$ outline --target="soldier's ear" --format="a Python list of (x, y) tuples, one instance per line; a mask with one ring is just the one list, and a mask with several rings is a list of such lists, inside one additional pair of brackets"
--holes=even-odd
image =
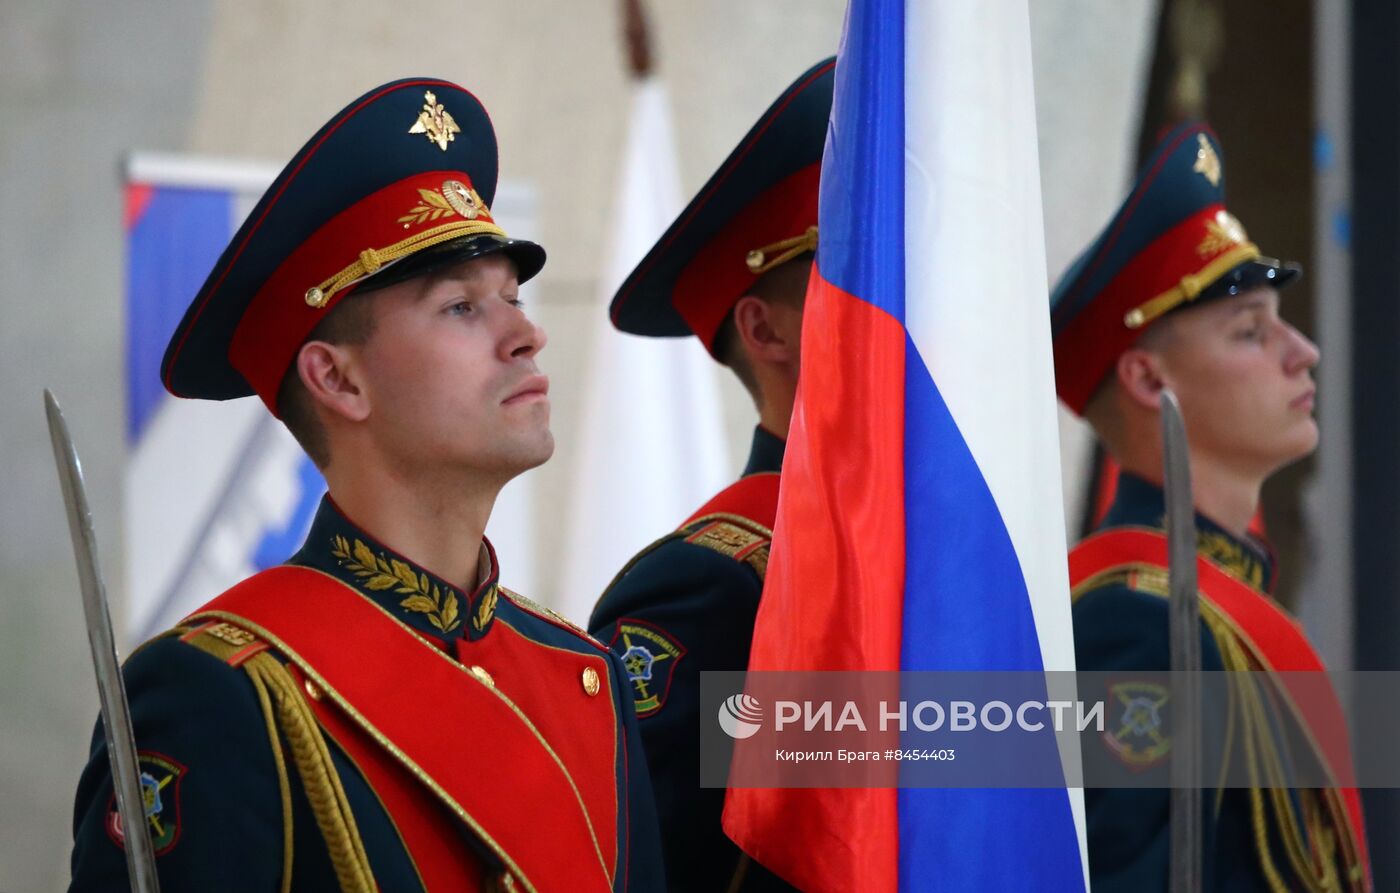
[(363, 421), (370, 414), (370, 402), (361, 381), (353, 347), (312, 340), (303, 345), (296, 358), (297, 372), (313, 403), (319, 406), (322, 412), (350, 421)]
[(1114, 372), (1121, 389), (1131, 403), (1155, 412), (1159, 409), (1161, 392), (1166, 384), (1162, 359), (1160, 355), (1151, 350), (1135, 347), (1124, 351), (1118, 358)]
[(734, 306), (734, 321), (738, 336), (746, 354), (753, 359), (770, 363), (784, 363), (794, 360), (797, 356), (798, 346), (778, 317), (785, 309), (781, 305), (753, 295), (744, 295)]

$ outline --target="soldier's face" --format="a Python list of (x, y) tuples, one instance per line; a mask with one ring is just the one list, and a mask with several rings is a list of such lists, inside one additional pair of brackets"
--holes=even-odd
[(1243, 473), (1266, 474), (1310, 453), (1317, 446), (1318, 432), (1313, 413), (1315, 387), (1310, 373), (1320, 359), (1317, 346), (1278, 316), (1279, 295), (1272, 287), (1260, 287), (1237, 296), (1182, 310), (1168, 317), (1172, 328), (1158, 349), (1163, 361), (1163, 381), (1177, 392), (1192, 449)]
[(408, 475), (452, 466), (505, 479), (546, 461), (553, 452), (547, 378), (539, 372), (536, 357), (547, 341), (544, 331), (527, 317), (519, 300), (519, 288), (513, 262), (496, 253), (389, 287), (376, 293), (374, 333), (359, 351), (370, 408), (369, 422), (379, 448)]

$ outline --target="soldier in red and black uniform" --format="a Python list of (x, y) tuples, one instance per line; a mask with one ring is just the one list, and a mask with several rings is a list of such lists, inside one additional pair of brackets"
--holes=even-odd
[[(1311, 453), (1317, 445), (1312, 370), (1320, 358), (1316, 346), (1280, 316), (1280, 290), (1298, 275), (1298, 267), (1265, 257), (1224, 205), (1224, 169), (1217, 137), (1202, 124), (1184, 124), (1165, 135), (1115, 218), (1057, 285), (1051, 300), (1057, 391), (1069, 408), (1087, 419), (1123, 471), (1115, 501), (1098, 530), (1072, 551), (1070, 561), (1077, 668), (1116, 679), (1101, 696), (1109, 706), (1107, 730), (1086, 745), (1086, 757), (1119, 769), (1124, 785), (1086, 791), (1090, 872), (1095, 892), (1165, 890), (1169, 865), (1169, 790), (1132, 786), (1132, 779), (1165, 762), (1171, 752), (1169, 693), (1158, 672), (1170, 669), (1159, 397), (1163, 388), (1172, 388), (1180, 403), (1189, 442), (1197, 530), (1203, 667), (1206, 671), (1321, 671), (1322, 665), (1301, 627), (1270, 597), (1275, 564), (1269, 549), (1249, 532), (1264, 481), (1278, 469)], [(1370, 890), (1364, 825), (1356, 790), (1344, 786), (1351, 773), (1342, 713), (1329, 689), (1295, 716), (1244, 707), (1249, 698), (1206, 698), (1207, 758), (1248, 773), (1249, 784), (1204, 792), (1204, 874), (1206, 891)], [(1285, 723), (1298, 723), (1316, 753), (1310, 755), (1339, 783), (1327, 788), (1298, 789), (1278, 775)], [(1279, 678), (1256, 672), (1229, 683), (1250, 686)]]
[[(257, 395), (288, 427), (324, 473), (329, 489), (304, 546), (288, 563), (246, 579), (137, 651), (124, 668), (160, 885), (165, 891), (420, 890), (653, 891), (664, 885), (650, 785), (631, 703), (633, 687), (618, 658), (585, 632), (501, 586), (494, 552), (482, 533), (503, 484), (552, 455), (547, 381), (535, 364), (546, 337), (521, 308), (518, 286), (542, 269), (544, 249), (507, 236), (490, 211), (497, 181), (497, 146), (486, 111), (472, 94), (444, 80), (411, 78), (374, 89), (337, 114), (293, 157), (236, 234), (170, 340), (161, 372), (176, 396), (218, 400)], [(75, 798), (73, 890), (125, 890), (124, 830), (115, 813), (107, 749), (98, 733)]]
[(818, 179), (833, 90), (834, 60), (826, 60), (801, 75), (768, 109), (620, 288), (610, 312), (620, 330), (644, 336), (697, 336), (716, 360), (733, 370), (753, 398), (760, 418), (742, 477), (633, 559), (616, 577), (594, 610), (589, 629), (619, 655), (629, 676), (656, 793), (670, 891), (789, 889), (745, 857), (720, 829), (724, 790), (699, 787), (700, 672), (746, 670), (777, 505), (779, 474), (797, 386), (803, 302), (817, 241)]

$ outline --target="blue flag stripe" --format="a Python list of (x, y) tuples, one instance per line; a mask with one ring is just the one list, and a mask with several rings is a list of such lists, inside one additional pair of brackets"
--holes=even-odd
[(822, 167), (819, 208), (820, 229), (818, 264), (825, 279), (847, 293), (880, 307), (902, 322), (904, 318), (904, 0), (855, 0), (848, 8), (843, 44), (835, 75), (832, 117)]
[[(912, 340), (907, 346), (905, 424), (906, 579), (902, 658), (903, 670), (1042, 670), (1039, 640), (1019, 561), (994, 499)], [(996, 889), (1082, 890), (1078, 845), (1068, 799), (1064, 790), (905, 789), (899, 790), (900, 884), (901, 891)], [(1045, 739), (1050, 750), (1038, 757), (1057, 761), (1053, 739)]]

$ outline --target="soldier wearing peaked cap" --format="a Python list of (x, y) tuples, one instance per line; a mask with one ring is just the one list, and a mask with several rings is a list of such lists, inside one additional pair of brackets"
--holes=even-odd
[[(1094, 891), (1162, 890), (1168, 883), (1169, 790), (1130, 786), (1134, 777), (1164, 762), (1171, 751), (1168, 695), (1131, 675), (1170, 669), (1159, 399), (1162, 388), (1172, 388), (1180, 403), (1189, 442), (1196, 516), (1203, 669), (1210, 671), (1321, 671), (1322, 665), (1301, 627), (1270, 597), (1275, 565), (1268, 547), (1248, 533), (1262, 484), (1274, 471), (1312, 452), (1317, 442), (1311, 371), (1320, 358), (1316, 346), (1279, 316), (1280, 291), (1299, 274), (1298, 267), (1264, 257), (1224, 203), (1224, 169), (1217, 137), (1202, 124), (1185, 124), (1165, 135), (1114, 219), (1058, 283), (1051, 298), (1057, 392), (1070, 409), (1086, 418), (1123, 469), (1116, 500), (1099, 529), (1069, 555), (1077, 667), (1122, 677), (1101, 695), (1110, 708), (1107, 729), (1085, 754), (1120, 762), (1125, 786), (1086, 791), (1090, 872)], [(1303, 728), (1310, 742), (1340, 743), (1308, 755), (1337, 780), (1352, 778), (1340, 708), (1324, 697), (1293, 715), (1248, 710), (1245, 697), (1206, 704), (1207, 754), (1248, 769), (1250, 784), (1205, 792), (1204, 882), (1211, 891), (1368, 890), (1371, 886), (1360, 802), (1353, 788), (1294, 789), (1277, 772), (1284, 722)], [(1153, 710), (1136, 710), (1150, 694)], [(1239, 680), (1277, 679), (1257, 674)]]
[[(161, 375), (176, 396), (220, 400), (256, 394), (288, 427), (324, 472), (330, 491), (301, 550), (285, 564), (245, 580), (136, 651), (124, 669), (160, 882), (165, 891), (387, 890), (651, 891), (663, 885), (650, 786), (631, 704), (631, 684), (617, 657), (587, 634), (501, 585), (494, 552), (482, 535), (496, 494), (508, 480), (551, 456), (547, 383), (535, 365), (546, 336), (523, 312), (517, 290), (546, 260), (539, 245), (509, 238), (491, 214), (498, 150), (486, 111), (472, 94), (446, 81), (413, 78), (376, 88), (333, 117), (288, 163), (229, 245), (170, 340)], [(99, 733), (75, 797), (73, 890), (125, 889), (124, 830), (114, 810), (108, 759)]]
[(772, 104), (620, 288), (610, 308), (614, 324), (623, 332), (654, 337), (697, 336), (716, 360), (733, 370), (753, 397), (760, 416), (744, 475), (632, 560), (610, 585), (593, 611), (589, 629), (621, 658), (629, 677), (656, 794), (670, 891), (791, 889), (740, 852), (721, 830), (724, 790), (699, 788), (700, 672), (746, 669), (776, 511), (779, 474), (796, 391), (803, 303), (817, 240), (818, 179), (833, 90), (834, 60), (827, 59), (803, 74)]

